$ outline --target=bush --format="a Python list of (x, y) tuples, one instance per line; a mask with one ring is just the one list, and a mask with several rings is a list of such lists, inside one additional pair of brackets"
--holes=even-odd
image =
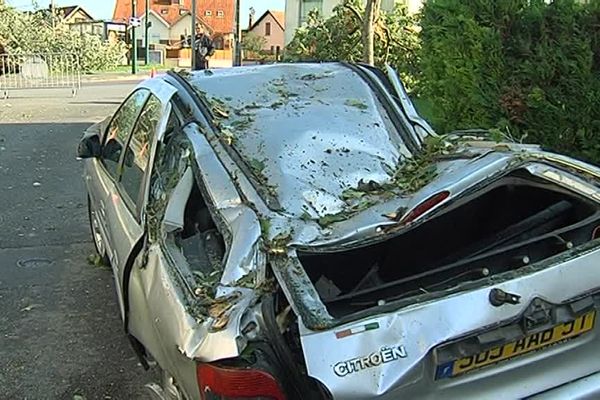
[(67, 25), (57, 18), (54, 29), (51, 25), (51, 16), (46, 12), (40, 11), (33, 13), (21, 13), (8, 6), (0, 4), (0, 44), (4, 45), (8, 53), (15, 54), (40, 53), (77, 54), (80, 59), (81, 68), (83, 72), (112, 69), (118, 66), (126, 51), (125, 44), (121, 43), (112, 44), (104, 41), (98, 36), (80, 33), (69, 29)]
[(593, 0), (586, 4), (571, 0), (557, 0), (547, 3), (542, 0), (509, 0), (494, 2), (483, 0), (464, 2), (457, 0), (428, 0), (423, 9), (418, 93), (420, 102), (437, 130), (443, 133), (455, 129), (496, 127), (509, 130), (513, 136), (542, 144), (552, 149), (600, 163), (600, 145), (596, 136), (600, 123), (600, 110), (597, 106), (600, 96), (600, 1)]

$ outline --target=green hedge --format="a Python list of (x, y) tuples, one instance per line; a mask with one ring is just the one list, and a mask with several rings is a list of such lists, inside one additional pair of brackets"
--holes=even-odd
[(439, 132), (446, 132), (457, 129), (497, 127), (507, 132), (513, 137), (542, 144), (554, 150), (600, 163), (600, 21), (600, 0), (592, 0), (586, 4), (573, 0), (556, 0), (548, 4), (541, 0), (427, 0), (421, 18), (421, 38), (420, 65), (418, 76), (417, 103)]

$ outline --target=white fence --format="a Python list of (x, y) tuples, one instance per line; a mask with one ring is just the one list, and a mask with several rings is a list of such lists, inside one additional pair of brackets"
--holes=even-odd
[(81, 70), (78, 56), (74, 54), (39, 54), (22, 54), (16, 55), (0, 54), (0, 93), (5, 99), (9, 97), (9, 92), (13, 90), (30, 89), (65, 88), (70, 89), (74, 97), (81, 86)]

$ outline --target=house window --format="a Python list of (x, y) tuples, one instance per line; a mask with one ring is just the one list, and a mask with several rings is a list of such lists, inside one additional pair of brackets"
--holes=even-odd
[(169, 10), (167, 9), (161, 9), (160, 12), (162, 15), (167, 15), (169, 12)]
[(224, 11), (222, 10), (218, 10), (217, 13), (217, 17), (222, 18), (224, 17)]
[(311, 11), (316, 11), (322, 15), (323, 7), (323, 0), (300, 0), (300, 10), (299, 25), (303, 25), (308, 19), (308, 16)]
[(270, 22), (266, 22), (265, 27), (265, 36), (270, 36), (271, 34), (271, 24)]
[(212, 11), (210, 10), (206, 10), (204, 14), (204, 15), (209, 17), (212, 16)]

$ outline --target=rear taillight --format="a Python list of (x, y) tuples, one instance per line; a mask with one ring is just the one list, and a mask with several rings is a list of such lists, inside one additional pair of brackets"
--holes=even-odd
[(421, 203), (408, 213), (400, 222), (407, 224), (415, 220), (441, 203), (445, 200), (450, 196), (450, 192), (446, 191), (442, 191), (430, 197)]
[(285, 400), (285, 396), (274, 377), (265, 371), (254, 369), (227, 367), (217, 366), (209, 364), (199, 364), (197, 368), (197, 376), (200, 392), (201, 399), (205, 400), (218, 399), (252, 399)]

